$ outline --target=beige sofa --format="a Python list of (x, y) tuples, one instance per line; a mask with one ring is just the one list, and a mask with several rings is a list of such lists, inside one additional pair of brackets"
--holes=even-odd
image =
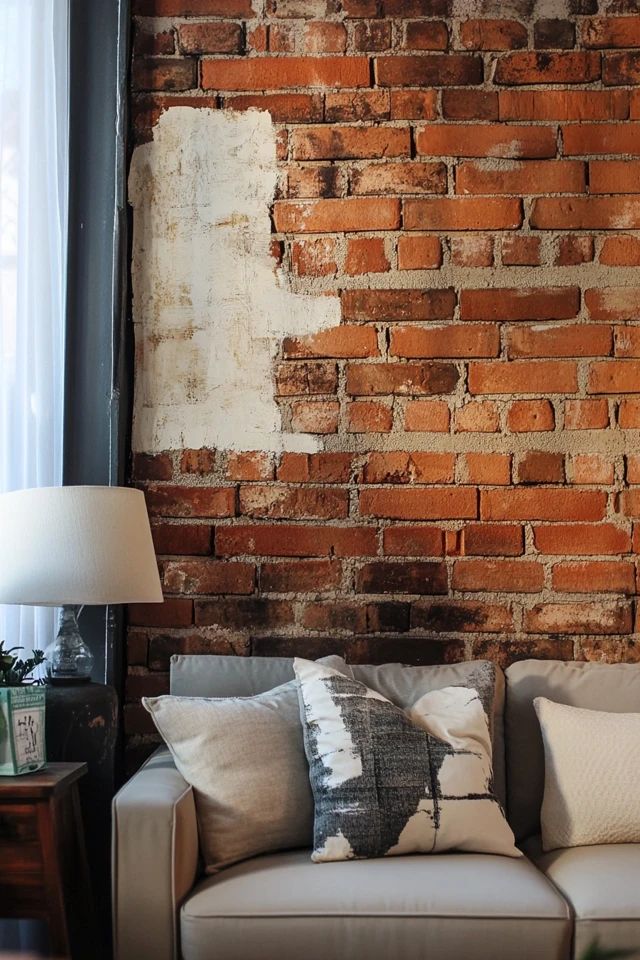
[[(115, 797), (113, 857), (115, 955), (118, 960), (384, 960), (558, 960), (580, 956), (596, 936), (602, 946), (636, 948), (640, 958), (640, 845), (595, 846), (541, 854), (538, 834), (544, 775), (542, 743), (531, 700), (537, 696), (588, 708), (621, 712), (640, 712), (640, 666), (528, 661), (512, 665), (504, 677), (499, 670), (493, 707), (495, 788), (504, 797), (506, 756), (506, 800), (509, 820), (526, 855), (521, 860), (478, 854), (447, 854), (312, 865), (307, 849), (256, 857), (206, 878), (199, 877), (197, 832), (193, 794), (165, 750), (158, 751)], [(193, 657), (172, 658), (171, 693), (185, 696), (250, 696), (292, 678), (292, 660), (278, 658)], [(470, 683), (474, 664), (434, 667), (433, 686)], [(388, 696), (406, 680), (407, 668), (385, 666)], [(357, 677), (379, 688), (380, 670), (364, 666), (354, 668)]]

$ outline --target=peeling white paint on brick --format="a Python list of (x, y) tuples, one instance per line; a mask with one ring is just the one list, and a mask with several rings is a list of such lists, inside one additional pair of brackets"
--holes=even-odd
[(129, 198), (134, 210), (132, 281), (137, 356), (133, 432), (133, 451), (153, 453), (168, 449), (209, 447), (241, 450), (314, 451), (320, 446), (316, 437), (282, 432), (280, 412), (274, 399), (273, 360), (284, 336), (313, 333), (340, 323), (338, 298), (306, 296), (292, 292), (286, 274), (275, 270), (269, 251), (271, 233), (269, 212), (277, 181), (275, 130), (268, 112), (253, 110), (241, 113), (176, 106), (164, 112), (154, 130), (154, 140), (135, 148), (129, 180)]

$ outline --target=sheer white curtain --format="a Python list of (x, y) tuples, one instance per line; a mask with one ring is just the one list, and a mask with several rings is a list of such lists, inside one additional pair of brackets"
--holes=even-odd
[[(0, 0), (0, 492), (35, 486), (58, 485), (62, 480), (62, 450), (65, 294), (67, 227), (68, 142), (68, 0)], [(0, 606), (0, 638), (27, 649), (44, 648), (53, 637), (55, 611), (44, 608)], [(0, 562), (11, 563), (11, 558), (3, 555)]]

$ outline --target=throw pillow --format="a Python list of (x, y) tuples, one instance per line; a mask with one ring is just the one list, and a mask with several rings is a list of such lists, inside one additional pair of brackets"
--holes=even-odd
[(610, 713), (564, 705), (540, 697), (533, 700), (541, 728), (545, 757), (545, 782), (541, 816), (542, 842), (544, 851), (585, 845), (640, 842), (640, 793), (638, 786), (640, 767), (640, 713)]
[[(313, 802), (304, 750), (296, 680), (291, 681), (274, 689), (248, 698), (199, 698), (164, 696), (141, 700), (172, 753), (177, 768), (194, 790), (201, 848), (206, 872), (211, 873), (240, 860), (265, 852), (311, 845), (313, 832)], [(348, 667), (340, 657), (325, 658), (339, 669)]]
[(317, 862), (405, 854), (414, 852), (429, 853), (456, 850), (519, 856), (512, 832), (492, 791), (491, 742), (486, 714), (475, 689), (451, 687), (424, 694), (406, 712), (364, 684), (329, 667), (296, 658), (294, 668), (299, 684), (306, 750), (315, 804), (313, 860)]

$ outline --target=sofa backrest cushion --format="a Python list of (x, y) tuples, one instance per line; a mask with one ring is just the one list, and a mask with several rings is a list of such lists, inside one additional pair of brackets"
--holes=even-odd
[(615, 713), (640, 712), (640, 664), (604, 664), (598, 663), (527, 660), (512, 664), (506, 671), (506, 695), (505, 728), (507, 778), (507, 805), (509, 821), (518, 841), (540, 833), (540, 811), (543, 797), (545, 769), (542, 737), (533, 704), (534, 697), (543, 697), (561, 704)]
[[(477, 689), (488, 713), (493, 741), (494, 790), (501, 802), (505, 802), (504, 747), (503, 720), (504, 698), (504, 676), (501, 669), (488, 661), (470, 661), (455, 664), (424, 666), (406, 666), (398, 663), (378, 665), (352, 665), (354, 678), (373, 688), (402, 708), (409, 708), (423, 693), (449, 686), (468, 686)], [(257, 695), (294, 678), (293, 658), (245, 657), (207, 655), (175, 655), (171, 658), (170, 673), (170, 690), (172, 695), (199, 697), (243, 697)]]

